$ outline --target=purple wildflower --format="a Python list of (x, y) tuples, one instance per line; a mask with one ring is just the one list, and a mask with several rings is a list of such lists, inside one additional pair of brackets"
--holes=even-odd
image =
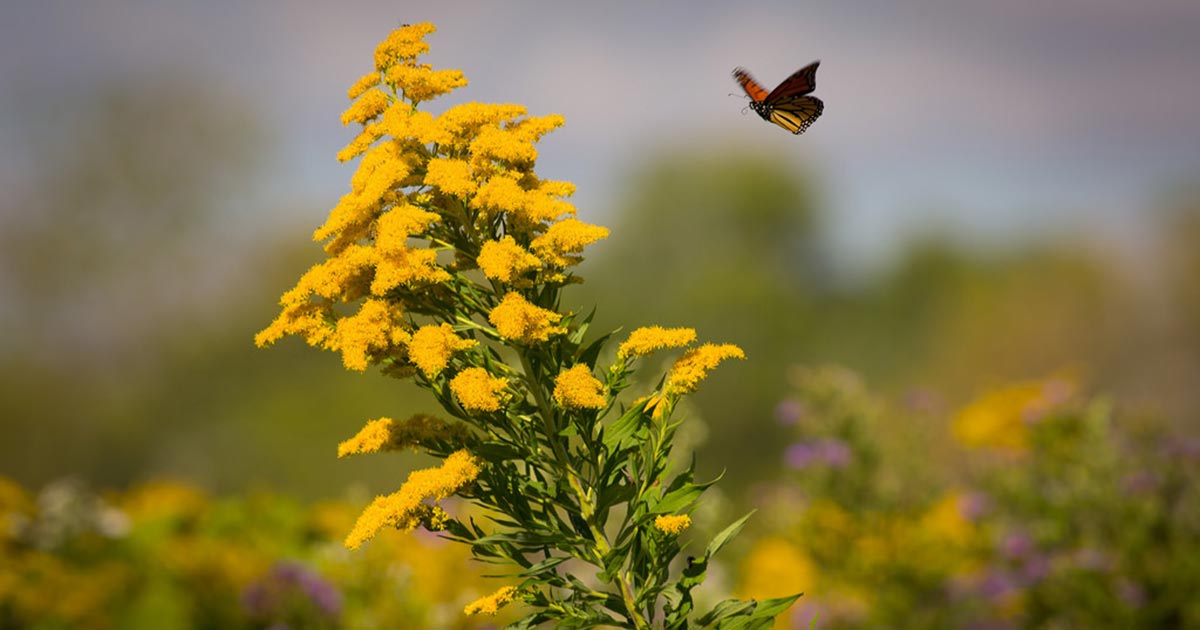
[(1004, 555), (1011, 559), (1015, 559), (1024, 558), (1034, 551), (1034, 547), (1032, 539), (1026, 534), (1022, 532), (1012, 532), (1006, 536), (1002, 543), (1001, 548)]
[(342, 607), (342, 597), (336, 588), (315, 572), (296, 562), (277, 562), (267, 574), (251, 585), (244, 591), (242, 599), (243, 607), (250, 616), (273, 622), (272, 628), (277, 626), (282, 629), (290, 627), (283, 621), (303, 612), (295, 608), (308, 609), (320, 617), (335, 618), (340, 615)]
[(957, 507), (961, 516), (969, 522), (978, 522), (992, 510), (992, 503), (990, 497), (982, 492), (974, 491), (966, 493), (960, 497)]
[(827, 439), (809, 442), (798, 442), (791, 445), (786, 449), (784, 456), (786, 465), (792, 469), (801, 470), (814, 465), (823, 465), (833, 468), (843, 468), (851, 464), (853, 459), (853, 452), (845, 442), (835, 439)]
[(777, 422), (781, 425), (790, 426), (799, 424), (805, 412), (805, 408), (802, 402), (792, 399), (785, 399), (777, 404), (774, 410), (774, 415)]

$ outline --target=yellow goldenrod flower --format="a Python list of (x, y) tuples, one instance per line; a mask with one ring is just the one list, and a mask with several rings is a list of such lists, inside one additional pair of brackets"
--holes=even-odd
[(356, 138), (345, 147), (337, 153), (336, 158), (341, 162), (345, 162), (355, 158), (367, 151), (373, 144), (385, 134), (384, 120), (366, 125)]
[(375, 238), (376, 249), (384, 254), (402, 253), (409, 250), (407, 243), (408, 239), (422, 234), (441, 219), (435, 212), (428, 212), (408, 203), (393, 208), (381, 216), (377, 222)]
[(689, 515), (663, 515), (656, 517), (654, 525), (661, 532), (671, 535), (678, 535), (692, 524)]
[(353, 101), (368, 90), (378, 85), (381, 80), (381, 76), (378, 71), (364, 75), (348, 90), (347, 95), (349, 99)]
[(370, 271), (377, 258), (373, 248), (358, 245), (347, 248), (338, 254), (314, 266), (302, 276), (295, 287), (287, 292), (281, 299), (281, 304), (304, 304), (313, 295), (340, 302), (351, 302), (365, 295), (369, 280)]
[(467, 605), (464, 609), (464, 614), (469, 615), (483, 614), (496, 615), (499, 609), (508, 603), (512, 601), (517, 592), (516, 588), (512, 586), (505, 586), (498, 590), (492, 594), (479, 599)]
[(491, 376), (485, 368), (473, 367), (464, 370), (454, 377), (450, 383), (451, 390), (463, 408), (470, 412), (494, 412), (500, 410), (501, 402), (499, 395), (507, 385), (507, 379)]
[(394, 251), (381, 257), (376, 267), (374, 278), (369, 288), (373, 295), (382, 296), (392, 289), (401, 286), (431, 285), (450, 280), (452, 276), (444, 269), (437, 265), (437, 251), (429, 249), (405, 249)]
[(471, 102), (453, 106), (440, 115), (437, 119), (439, 134), (435, 142), (458, 147), (466, 147), (475, 137), (481, 128), (488, 126), (497, 126), (505, 122), (512, 121), (527, 114), (526, 107), (513, 104), (487, 104)]
[(477, 345), (476, 341), (459, 337), (449, 324), (443, 323), (437, 326), (429, 325), (420, 327), (412, 336), (409, 346), (409, 358), (422, 372), (427, 378), (433, 378), (448, 366), (449, 360), (454, 353)]
[[(510, 228), (526, 232), (532, 231), (534, 227), (540, 227), (543, 222), (554, 221), (564, 216), (575, 214), (575, 207), (560, 198), (563, 187), (557, 182), (547, 182), (539, 184), (532, 190), (527, 190), (523, 185), (519, 175), (511, 172), (500, 172), (487, 180), (478, 190), (472, 202), (478, 208), (496, 214), (507, 211), (510, 221)], [(477, 171), (482, 169), (473, 166)]]
[(585, 246), (607, 237), (609, 233), (607, 228), (588, 224), (572, 217), (553, 224), (546, 232), (532, 241), (531, 248), (542, 261), (551, 266), (564, 267), (578, 264), (582, 259), (578, 254), (582, 252)]
[(398, 491), (390, 495), (377, 497), (361, 514), (344, 543), (349, 549), (356, 549), (375, 535), (380, 528), (391, 525), (403, 531), (412, 530), (430, 515), (430, 506), (423, 504), (425, 500), (439, 501), (456, 493), (475, 479), (481, 470), (479, 462), (465, 450), (459, 450), (449, 456), (440, 467), (413, 471)]
[(510, 292), (505, 296), (500, 304), (493, 309), (489, 316), (489, 320), (496, 328), (502, 337), (528, 344), (545, 341), (552, 335), (565, 332), (564, 328), (555, 325), (562, 318), (561, 314), (533, 305), (517, 292)]
[(409, 342), (409, 337), (387, 303), (376, 299), (369, 299), (364, 302), (357, 314), (338, 320), (336, 327), (336, 347), (342, 351), (344, 367), (357, 371), (365, 371), (374, 355), (390, 348), (394, 345), (401, 345)]
[(639, 328), (631, 332), (627, 340), (620, 345), (618, 351), (618, 360), (637, 357), (644, 357), (660, 349), (685, 347), (696, 340), (696, 330), (689, 328), (673, 328), (669, 329), (657, 326)]
[(364, 124), (376, 118), (386, 110), (391, 103), (391, 99), (385, 91), (373, 89), (366, 92), (344, 111), (341, 117), (342, 125), (348, 125), (352, 122)]
[(434, 70), (427, 64), (414, 65), (403, 64), (393, 66), (385, 72), (385, 80), (413, 104), (430, 100), (464, 86), (468, 83), (462, 71), (453, 69), (445, 70)]
[(568, 409), (602, 409), (608, 404), (603, 392), (603, 384), (593, 376), (587, 365), (579, 364), (562, 372), (556, 377), (553, 398), (561, 406)]
[(470, 431), (460, 423), (450, 423), (429, 415), (418, 414), (400, 422), (386, 417), (371, 421), (353, 437), (340, 443), (338, 449), (338, 458), (351, 455), (416, 448), (424, 441), (432, 438), (461, 443), (468, 439)]
[(328, 305), (309, 303), (285, 304), (282, 312), (270, 325), (255, 336), (255, 344), (260, 348), (269, 346), (286, 335), (295, 335), (303, 337), (310, 346), (330, 350), (335, 331), (332, 308)]
[(533, 145), (545, 134), (563, 125), (565, 121), (562, 116), (555, 115), (528, 117), (515, 124), (504, 127), (483, 127), (470, 145), (470, 151), (473, 163), (487, 164), (496, 161), (512, 164), (527, 165), (535, 162), (538, 154)]
[(506, 236), (499, 241), (489, 241), (483, 244), (476, 263), (488, 278), (516, 286), (527, 286), (533, 283), (521, 277), (526, 273), (541, 268), (541, 261), (518, 244), (512, 236)]
[(469, 163), (462, 160), (438, 158), (431, 160), (428, 164), (424, 181), (426, 185), (438, 187), (445, 194), (465, 199), (474, 194), (478, 185), (473, 181)]
[(527, 204), (528, 193), (518, 184), (518, 175), (511, 173), (501, 173), (487, 180), (478, 190), (473, 200), (473, 204), (481, 210), (491, 210), (498, 214), (500, 212), (517, 212), (524, 208)]
[(707, 343), (686, 353), (675, 362), (667, 376), (665, 387), (665, 391), (675, 394), (694, 392), (700, 382), (706, 377), (708, 372), (726, 358), (745, 359), (745, 354), (740, 348), (731, 344), (715, 344)]
[(379, 122), (381, 133), (388, 135), (398, 142), (409, 142), (414, 140), (422, 144), (427, 144), (434, 141), (430, 138), (438, 132), (433, 116), (427, 112), (414, 110), (407, 103), (398, 101), (388, 108)]
[(385, 40), (379, 44), (375, 52), (375, 65), (377, 70), (382, 72), (397, 63), (407, 61), (411, 62), (429, 50), (428, 44), (423, 41), (425, 36), (436, 31), (436, 27), (430, 23), (424, 22), (411, 25), (406, 25), (391, 32)]
[[(351, 181), (351, 193), (343, 197), (330, 213), (326, 223), (315, 231), (313, 237), (315, 241), (321, 241), (356, 227), (358, 232), (362, 232), (364, 227), (369, 227), (382, 210), (387, 197), (397, 187), (405, 185), (414, 167), (413, 159), (402, 152), (397, 142), (384, 142), (366, 152)], [(326, 248), (332, 255), (342, 247)], [(356, 237), (348, 243), (357, 241)]]

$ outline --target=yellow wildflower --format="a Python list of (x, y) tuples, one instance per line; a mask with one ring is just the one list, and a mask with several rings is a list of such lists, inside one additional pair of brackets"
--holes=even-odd
[(486, 369), (479, 367), (472, 367), (464, 370), (454, 377), (450, 383), (451, 390), (463, 408), (470, 412), (494, 412), (500, 409), (501, 401), (499, 395), (507, 385), (507, 379), (491, 376)]
[(699, 383), (706, 377), (708, 372), (726, 358), (734, 358), (745, 359), (745, 354), (741, 349), (731, 344), (715, 344), (707, 343), (686, 353), (675, 362), (667, 376), (665, 390), (672, 393), (687, 393), (695, 391)]
[(286, 335), (295, 335), (303, 337), (307, 343), (317, 348), (330, 349), (336, 329), (332, 322), (333, 314), (331, 306), (312, 303), (301, 303), (299, 304), (285, 304), (283, 311), (267, 328), (256, 334), (254, 342), (260, 348), (269, 346)]
[(398, 421), (386, 417), (371, 421), (353, 437), (340, 443), (338, 449), (338, 458), (351, 455), (415, 448), (429, 439), (435, 439), (463, 443), (471, 434), (466, 427), (458, 423), (450, 423), (429, 415), (418, 414), (402, 421)]
[(815, 585), (817, 575), (812, 560), (793, 542), (781, 537), (768, 537), (758, 540), (741, 562), (742, 581), (738, 589), (738, 595), (744, 598), (752, 598), (761, 599), (785, 596), (800, 591), (811, 592)]
[(371, 294), (383, 295), (392, 289), (401, 286), (411, 287), (419, 285), (435, 284), (450, 280), (452, 275), (436, 264), (437, 251), (429, 249), (414, 249), (404, 248), (390, 253), (381, 257), (376, 268), (376, 272), (370, 287)]
[(556, 220), (564, 216), (574, 214), (575, 208), (569, 203), (559, 198), (563, 189), (557, 182), (542, 182), (536, 189), (528, 190), (523, 186), (518, 175), (510, 172), (501, 172), (491, 177), (480, 187), (473, 200), (475, 207), (495, 213), (504, 212), (509, 213), (511, 223), (515, 221), (517, 225), (510, 225), (510, 229), (516, 229), (527, 232), (542, 222)]
[(362, 304), (358, 314), (338, 320), (336, 328), (336, 347), (341, 350), (345, 367), (352, 370), (365, 371), (371, 360), (376, 354), (389, 349), (393, 346), (408, 343), (409, 336), (402, 323), (391, 310), (386, 302), (375, 299), (368, 299)]
[(499, 212), (509, 211), (513, 212), (518, 211), (526, 206), (528, 193), (519, 185), (517, 175), (509, 173), (503, 173), (490, 178), (479, 188), (473, 201), (475, 206), (481, 209)]
[(529, 117), (505, 128), (495, 127), (483, 127), (470, 145), (470, 151), (473, 163), (487, 164), (493, 161), (522, 165), (533, 164), (538, 155), (534, 145), (542, 136), (564, 124), (564, 117), (557, 115)]
[(391, 32), (385, 40), (379, 44), (375, 52), (375, 66), (378, 71), (384, 71), (398, 62), (414, 60), (429, 50), (429, 45), (423, 41), (425, 36), (436, 31), (436, 27), (430, 23), (425, 22), (416, 24), (403, 26)]
[(689, 515), (662, 515), (655, 518), (654, 526), (661, 532), (671, 535), (678, 535), (692, 524)]
[(929, 538), (930, 542), (939, 545), (941, 549), (948, 545), (964, 546), (969, 540), (972, 533), (972, 525), (963, 515), (961, 507), (964, 495), (960, 492), (947, 493), (920, 518), (919, 527), (919, 533)]
[(543, 262), (551, 266), (564, 267), (577, 264), (582, 261), (581, 257), (573, 254), (580, 254), (586, 245), (607, 237), (609, 233), (607, 228), (588, 224), (572, 217), (554, 224), (543, 234), (532, 241), (531, 248)]
[(543, 222), (555, 221), (565, 216), (573, 215), (576, 211), (572, 204), (560, 198), (562, 187), (558, 186), (558, 182), (543, 182), (535, 189), (527, 193), (525, 203), (514, 211), (514, 219), (521, 221), (515, 228), (528, 230)]
[(663, 348), (677, 348), (687, 346), (696, 340), (696, 330), (689, 328), (673, 328), (669, 329), (657, 326), (639, 328), (631, 332), (627, 340), (620, 345), (618, 351), (618, 360), (636, 357), (643, 357)]
[(391, 103), (391, 99), (385, 91), (373, 89), (366, 92), (344, 111), (341, 117), (342, 125), (348, 125), (352, 122), (364, 124), (374, 119), (384, 112)]
[(403, 102), (396, 102), (386, 110), (379, 124), (382, 132), (398, 140), (414, 140), (421, 144), (431, 142), (425, 138), (434, 133), (436, 129), (433, 116), (427, 112), (413, 110), (411, 106)]
[(448, 366), (449, 360), (454, 353), (477, 345), (476, 341), (459, 337), (449, 324), (443, 323), (437, 326), (429, 325), (420, 327), (412, 336), (409, 346), (410, 360), (429, 378), (433, 378)]
[(411, 531), (430, 515), (430, 506), (423, 504), (425, 500), (439, 501), (456, 493), (473, 481), (481, 471), (480, 464), (467, 450), (459, 450), (449, 456), (440, 467), (413, 471), (399, 490), (391, 495), (377, 497), (361, 514), (344, 543), (349, 549), (356, 549), (375, 535), (380, 528), (391, 525), (403, 531)]
[(468, 163), (462, 160), (438, 158), (431, 160), (428, 164), (424, 181), (426, 185), (438, 187), (443, 193), (465, 199), (476, 193), (477, 185), (472, 179), (470, 167)]
[[(397, 142), (386, 142), (370, 149), (363, 158), (351, 181), (351, 193), (345, 195), (333, 209), (325, 223), (313, 233), (314, 241), (321, 241), (336, 235), (352, 226), (368, 226), (378, 215), (389, 192), (405, 183), (414, 166), (410, 157), (406, 156)], [(343, 248), (339, 246), (326, 249), (331, 255)]]
[(348, 90), (347, 95), (349, 99), (353, 101), (368, 90), (379, 84), (381, 79), (379, 72), (373, 72), (363, 76)]
[(505, 586), (498, 590), (492, 594), (479, 599), (467, 605), (464, 609), (464, 614), (469, 615), (483, 614), (496, 615), (499, 609), (513, 600), (518, 591), (514, 586)]
[(438, 117), (438, 122), (444, 132), (454, 139), (463, 140), (474, 138), (482, 127), (500, 125), (500, 123), (514, 120), (527, 114), (526, 107), (516, 104), (506, 104), (470, 102), (453, 106)]
[(556, 377), (553, 398), (561, 406), (568, 409), (602, 409), (608, 404), (603, 392), (603, 384), (592, 375), (591, 371), (586, 364), (579, 364), (562, 372)]
[(281, 304), (300, 304), (305, 302), (313, 295), (336, 301), (351, 302), (365, 295), (371, 268), (376, 258), (373, 248), (358, 245), (352, 246), (316, 265), (303, 275), (294, 288), (285, 293), (281, 300)]
[(407, 250), (407, 241), (410, 237), (419, 236), (440, 220), (439, 214), (420, 209), (416, 206), (405, 203), (395, 207), (382, 215), (378, 220), (375, 238), (376, 249), (385, 254), (396, 253), (401, 253)]
[(1045, 386), (1042, 382), (1027, 382), (1015, 384), (989, 392), (981, 396), (960, 411), (952, 426), (953, 435), (963, 445), (976, 448), (989, 447), (1015, 452), (1024, 452), (1028, 447), (1028, 434), (1027, 417), (1030, 412), (1038, 409), (1043, 397)]
[(360, 133), (345, 147), (337, 153), (336, 158), (341, 162), (345, 162), (355, 158), (365, 152), (378, 140), (384, 135), (385, 129), (383, 125), (383, 121), (367, 124)]
[(500, 304), (493, 309), (489, 316), (489, 320), (496, 328), (502, 337), (527, 344), (546, 341), (550, 336), (564, 332), (564, 328), (555, 326), (563, 316), (558, 313), (530, 304), (520, 293), (510, 292), (505, 296)]
[(519, 286), (529, 286), (532, 282), (521, 277), (526, 273), (541, 268), (541, 263), (539, 259), (519, 245), (512, 236), (506, 236), (499, 241), (487, 241), (482, 247), (476, 263), (488, 278), (508, 284)]
[(414, 104), (432, 99), (464, 86), (468, 83), (462, 71), (454, 69), (434, 70), (427, 64), (403, 64), (393, 66), (386, 71), (385, 76), (388, 83), (403, 93), (404, 97)]

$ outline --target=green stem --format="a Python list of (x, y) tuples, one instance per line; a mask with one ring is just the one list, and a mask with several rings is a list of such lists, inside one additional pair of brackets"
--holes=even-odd
[[(588, 525), (594, 541), (592, 552), (594, 562), (600, 568), (604, 569), (604, 557), (612, 550), (602, 526), (595, 522), (595, 508), (592, 497), (585, 491), (579, 478), (571, 466), (567, 453), (560, 442), (552, 410), (542, 390), (540, 375), (535, 369), (524, 352), (518, 351), (527, 384), (539, 409), (547, 439), (563, 470), (569, 486), (577, 498), (583, 518)], [(638, 611), (634, 594), (634, 590), (626, 572), (619, 570), (615, 577), (619, 591), (627, 609), (627, 618), (632, 621), (636, 630), (649, 630), (650, 626)]]

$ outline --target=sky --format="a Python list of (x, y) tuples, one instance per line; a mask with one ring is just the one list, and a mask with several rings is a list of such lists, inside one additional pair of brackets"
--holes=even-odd
[[(983, 240), (1043, 232), (1131, 235), (1167, 187), (1194, 179), (1200, 170), (1200, 6), (1192, 0), (1132, 3), (1107, 0), (972, 2), (929, 0), (910, 2), (597, 2), (275, 2), (107, 0), (63, 1), (6, 2), (0, 10), (0, 104), (36, 98), (40, 88), (78, 85), (147, 73), (193, 75), (253, 106), (271, 124), (275, 161), (259, 189), (236, 214), (254, 225), (283, 220), (314, 226), (347, 189), (353, 166), (337, 164), (332, 155), (354, 134), (338, 122), (348, 85), (370, 69), (375, 44), (401, 22), (435, 22), (428, 63), (463, 70), (472, 83), (433, 107), (469, 100), (521, 103), (534, 114), (561, 113), (568, 123), (542, 142), (539, 174), (577, 183), (576, 203), (585, 219), (603, 224), (621, 198), (622, 179), (668, 146), (701, 153), (733, 145), (773, 155), (821, 175), (833, 242), (853, 261), (883, 260), (911, 235), (931, 228)], [(773, 84), (817, 58), (822, 61), (815, 94), (826, 102), (825, 115), (799, 138), (748, 114), (729, 71), (744, 65), (764, 84)], [(21, 156), (6, 154), (6, 131), (23, 122), (0, 108), (0, 172), (0, 184), (20, 171)]]

